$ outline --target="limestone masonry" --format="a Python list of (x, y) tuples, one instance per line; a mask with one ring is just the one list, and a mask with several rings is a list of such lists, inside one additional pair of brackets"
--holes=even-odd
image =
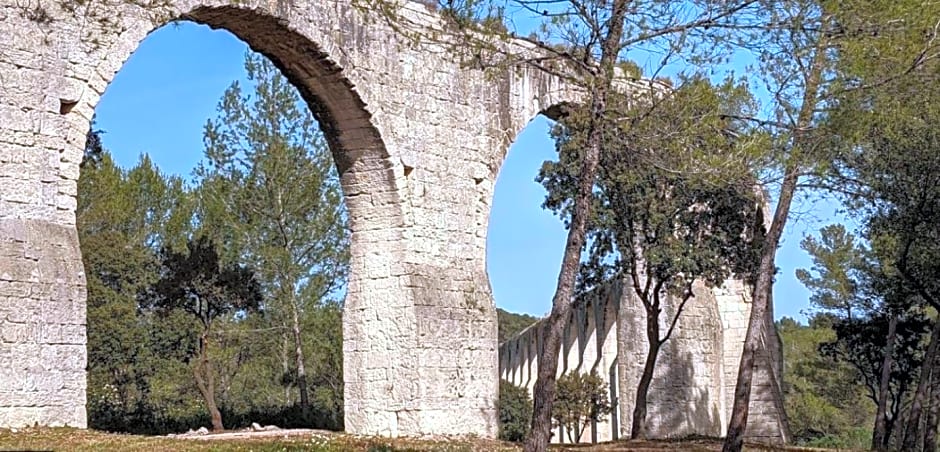
[[(230, 31), (279, 66), (312, 107), (329, 141), (341, 178), (352, 230), (350, 273), (344, 316), (345, 426), (350, 433), (382, 435), (467, 434), (495, 437), (498, 370), (496, 316), (485, 268), (486, 233), (496, 175), (513, 139), (535, 115), (578, 100), (578, 92), (554, 77), (524, 64), (483, 71), (441, 41), (415, 39), (415, 32), (438, 36), (446, 24), (418, 3), (405, 3), (398, 13), (406, 24), (399, 30), (346, 0), (0, 0), (0, 426), (51, 425), (86, 426), (85, 280), (75, 225), (76, 187), (85, 139), (98, 100), (122, 65), (148, 33), (174, 20), (187, 20)], [(531, 50), (523, 42), (498, 42), (496, 46), (516, 53)]]
[[(672, 336), (661, 349), (648, 397), (649, 433), (654, 438), (684, 437), (695, 435), (716, 437), (725, 435), (730, 416), (737, 373), (750, 311), (749, 288), (739, 281), (729, 280), (721, 287), (710, 289), (699, 283), (693, 286), (694, 296), (684, 308)], [(604, 421), (587, 428), (580, 438), (581, 442), (606, 441), (629, 437), (636, 391), (647, 353), (645, 308), (629, 289), (625, 292), (620, 281), (612, 281), (580, 297), (567, 324), (560, 354), (558, 374), (595, 372), (608, 384), (613, 411)], [(750, 440), (771, 443), (784, 443), (790, 439), (779, 384), (779, 365), (761, 356), (755, 376), (746, 435)], [(538, 357), (542, 344), (543, 322), (538, 322), (499, 346), (500, 378), (532, 390), (537, 375)], [(661, 321), (666, 329), (676, 309), (673, 301), (667, 299)], [(553, 441), (568, 437), (560, 430), (556, 430)], [(776, 340), (776, 333), (771, 324), (772, 337)]]

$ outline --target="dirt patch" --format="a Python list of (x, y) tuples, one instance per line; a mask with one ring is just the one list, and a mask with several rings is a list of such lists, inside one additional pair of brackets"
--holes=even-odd
[(199, 434), (195, 433), (189, 434), (168, 435), (167, 438), (182, 439), (205, 440), (209, 441), (216, 440), (244, 440), (260, 438), (266, 438), (271, 439), (276, 438), (289, 439), (293, 437), (315, 437), (329, 439), (341, 435), (335, 432), (325, 430), (307, 429), (284, 429), (274, 428), (265, 430), (253, 430), (249, 429), (238, 431), (234, 431), (218, 433)]

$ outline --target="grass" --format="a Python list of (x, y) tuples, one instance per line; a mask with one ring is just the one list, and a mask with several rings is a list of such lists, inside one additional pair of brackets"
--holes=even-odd
[[(84, 451), (237, 451), (270, 452), (306, 451), (321, 452), (359, 451), (372, 452), (482, 452), (521, 451), (517, 444), (484, 439), (445, 440), (432, 441), (426, 440), (358, 437), (337, 433), (312, 434), (308, 435), (205, 440), (201, 439), (120, 434), (70, 428), (27, 428), (16, 432), (0, 429), (0, 451), (18, 450), (79, 452)], [(710, 452), (720, 450), (720, 441), (715, 439), (689, 439), (685, 440), (616, 442), (596, 445), (563, 445), (553, 446), (552, 450), (579, 452), (596, 451), (600, 452), (617, 451), (645, 452), (668, 451)], [(770, 452), (824, 450), (792, 447), (769, 447), (752, 445), (745, 449), (751, 451)]]
[(444, 452), (513, 451), (519, 450), (512, 444), (491, 440), (474, 440), (432, 441), (359, 437), (341, 434), (320, 434), (312, 435), (210, 440), (189, 438), (175, 438), (111, 433), (70, 428), (28, 428), (14, 432), (10, 430), (0, 430), (0, 450), (65, 451), (72, 452), (113, 450), (128, 451), (236, 451), (269, 452), (307, 451), (320, 452), (360, 451), (375, 452), (413, 452), (436, 451)]

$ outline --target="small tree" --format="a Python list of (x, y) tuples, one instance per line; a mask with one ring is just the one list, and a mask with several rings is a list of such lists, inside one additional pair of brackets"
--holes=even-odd
[(213, 432), (224, 430), (221, 414), (215, 400), (215, 374), (209, 354), (210, 334), (214, 322), (225, 316), (234, 316), (258, 309), (261, 299), (260, 287), (252, 271), (244, 267), (233, 265), (223, 266), (213, 243), (204, 237), (187, 242), (187, 252), (180, 252), (164, 249), (162, 253), (161, 278), (152, 288), (151, 299), (157, 309), (165, 313), (175, 310), (181, 310), (194, 315), (201, 327), (198, 344), (191, 359), (191, 365), (197, 388), (205, 401), (211, 418)]
[(608, 385), (594, 372), (590, 373), (569, 373), (558, 379), (556, 398), (553, 407), (553, 417), (557, 423), (563, 427), (567, 433), (570, 442), (575, 443), (579, 442), (585, 428), (589, 423), (602, 421), (612, 411), (608, 396)]
[(532, 414), (532, 401), (526, 389), (501, 379), (499, 387), (498, 416), (499, 420), (499, 439), (506, 441), (519, 442), (523, 441), (528, 433)]

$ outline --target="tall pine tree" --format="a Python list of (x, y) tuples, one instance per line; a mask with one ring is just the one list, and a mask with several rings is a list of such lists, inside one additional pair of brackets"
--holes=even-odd
[[(306, 419), (310, 414), (308, 375), (309, 358), (303, 342), (305, 318), (329, 304), (335, 304), (338, 293), (344, 288), (348, 263), (348, 235), (342, 195), (328, 145), (312, 114), (291, 85), (273, 64), (256, 54), (248, 53), (244, 62), (250, 88), (247, 93), (237, 81), (226, 90), (218, 106), (218, 116), (206, 123), (204, 135), (206, 161), (195, 171), (200, 183), (200, 224), (208, 234), (227, 244), (227, 259), (240, 261), (257, 269), (268, 305), (266, 310), (284, 330), (285, 358), (290, 357), (286, 380), (297, 385), (300, 406)], [(331, 373), (342, 374), (341, 369), (329, 369)]]

